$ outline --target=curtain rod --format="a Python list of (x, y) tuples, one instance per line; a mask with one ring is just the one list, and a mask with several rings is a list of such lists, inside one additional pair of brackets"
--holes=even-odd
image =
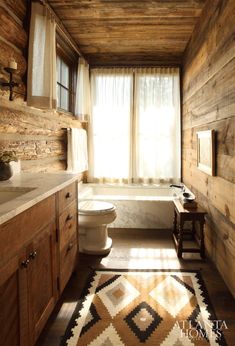
[(116, 65), (112, 66), (108, 65), (100, 65), (94, 66), (96, 65), (91, 66), (90, 64), (90, 69), (111, 69), (115, 68), (120, 69), (132, 69), (149, 68), (176, 68), (181, 69), (181, 66), (179, 65), (135, 65), (137, 66), (129, 65)]
[(66, 37), (66, 39), (79, 56), (86, 60), (83, 55), (80, 51), (78, 47), (76, 42), (74, 42), (74, 41), (70, 35), (60, 19), (48, 3), (47, 0), (39, 0), (39, 2), (43, 4), (49, 11), (54, 18), (57, 24), (58, 24), (58, 28), (61, 34)]

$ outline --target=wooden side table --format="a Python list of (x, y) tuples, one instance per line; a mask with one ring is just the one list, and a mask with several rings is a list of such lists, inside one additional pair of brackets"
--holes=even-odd
[[(173, 240), (175, 244), (178, 258), (182, 258), (182, 252), (195, 253), (200, 253), (201, 258), (205, 258), (204, 234), (204, 230), (205, 218), (206, 212), (202, 208), (188, 209), (184, 209), (184, 208), (179, 200), (174, 200), (174, 209), (173, 236)], [(184, 247), (184, 241), (186, 236), (189, 235), (191, 239), (196, 240), (199, 244), (199, 248), (193, 247)], [(187, 221), (192, 222), (192, 230), (184, 230), (184, 223)], [(200, 227), (199, 238), (197, 240), (196, 234), (195, 223), (199, 222)]]

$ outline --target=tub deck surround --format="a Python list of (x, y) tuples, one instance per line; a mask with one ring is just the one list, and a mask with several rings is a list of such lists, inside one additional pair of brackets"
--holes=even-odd
[[(101, 200), (110, 202), (116, 206), (117, 218), (109, 227), (118, 228), (168, 229), (172, 228), (174, 206), (173, 205), (173, 199), (181, 197), (183, 190), (167, 185), (137, 185), (93, 184), (79, 184), (79, 200)], [(188, 188), (184, 186), (186, 192), (192, 193)]]
[(65, 172), (60, 173), (21, 173), (16, 175), (7, 181), (0, 182), (0, 188), (8, 189), (27, 188), (31, 188), (32, 190), (21, 195), (5, 203), (0, 204), (0, 224), (5, 222), (24, 211), (33, 206), (44, 199), (48, 197), (72, 183), (77, 180), (80, 180), (81, 176), (77, 174), (69, 174)]

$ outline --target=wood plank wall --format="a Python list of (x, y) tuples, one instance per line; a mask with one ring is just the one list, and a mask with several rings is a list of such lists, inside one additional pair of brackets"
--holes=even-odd
[(24, 100), (26, 93), (27, 55), (27, 49), (28, 37), (26, 25), (27, 0), (5, 0), (0, 3), (0, 17), (1, 21), (0, 32), (0, 79), (5, 81), (9, 78), (3, 68), (8, 64), (9, 59), (12, 57), (18, 62), (18, 70), (14, 80), (21, 84), (19, 88), (15, 88), (14, 101), (9, 101), (9, 93), (4, 88), (0, 89), (0, 150), (15, 150), (19, 159), (21, 160), (21, 166), (23, 171), (33, 172), (56, 171), (66, 169), (67, 157), (67, 140), (66, 131), (62, 128), (73, 127), (81, 127), (81, 123), (71, 115), (56, 112), (39, 110), (27, 106)]
[[(182, 167), (183, 180), (196, 195), (199, 202), (208, 212), (206, 230), (206, 249), (235, 297), (235, 191), (235, 79), (235, 0), (209, 0), (207, 5), (187, 47), (184, 58), (182, 84), (183, 89), (182, 130), (182, 154), (183, 158)], [(196, 150), (196, 131), (216, 129), (216, 176), (212, 177), (198, 170), (196, 166), (197, 155)]]

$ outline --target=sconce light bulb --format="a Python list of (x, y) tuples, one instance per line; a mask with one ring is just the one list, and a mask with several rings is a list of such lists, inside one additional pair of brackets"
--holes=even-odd
[(15, 58), (11, 58), (9, 62), (9, 68), (16, 70), (17, 70), (17, 62), (13, 59)]

